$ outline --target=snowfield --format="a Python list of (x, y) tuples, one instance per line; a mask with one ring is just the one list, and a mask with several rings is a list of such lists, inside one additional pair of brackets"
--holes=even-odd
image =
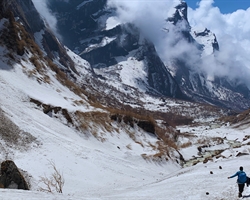
[[(163, 161), (159, 162), (155, 161), (144, 160), (141, 155), (150, 153), (152, 149), (134, 142), (123, 130), (108, 132), (98, 129), (105, 139), (102, 143), (89, 133), (84, 134), (78, 131), (65, 121), (60, 116), (52, 117), (43, 113), (37, 106), (29, 101), (31, 97), (44, 103), (65, 108), (72, 112), (79, 110), (85, 112), (95, 109), (86, 103), (79, 105), (74, 102), (81, 99), (55, 79), (51, 71), (50, 75), (51, 83), (39, 83), (36, 78), (29, 78), (24, 74), (23, 65), (28, 69), (34, 68), (29, 62), (8, 66), (2, 58), (0, 62), (0, 106), (6, 116), (18, 126), (21, 130), (31, 134), (37, 139), (29, 145), (28, 151), (12, 146), (5, 147), (5, 151), (0, 153), (0, 162), (11, 158), (19, 168), (27, 172), (30, 177), (31, 191), (0, 189), (0, 199), (6, 200), (37, 199), (46, 199), (57, 200), (72, 199), (95, 200), (140, 199), (153, 200), (157, 199), (180, 200), (229, 200), (237, 199), (237, 190), (236, 179), (226, 179), (238, 170), (239, 166), (243, 166), (246, 172), (250, 176), (250, 168), (249, 155), (235, 157), (239, 151), (249, 154), (249, 139), (242, 143), (244, 138), (250, 130), (248, 126), (243, 129), (238, 129), (223, 125), (208, 128), (204, 126), (196, 127), (179, 127), (181, 132), (189, 132), (200, 137), (210, 137), (214, 136), (227, 137), (228, 141), (237, 141), (245, 145), (234, 149), (229, 143), (224, 144), (224, 158), (220, 157), (206, 163), (201, 163), (191, 166), (182, 168), (175, 160)], [(62, 194), (42, 192), (38, 189), (45, 186), (39, 181), (40, 177), (49, 176), (54, 171), (49, 162), (54, 162), (56, 167), (63, 175), (65, 182)], [(186, 160), (198, 155), (197, 146), (180, 149)], [(156, 143), (156, 138), (152, 135), (143, 133), (138, 130), (141, 142)], [(243, 194), (250, 199), (250, 189), (246, 187)], [(153, 110), (157, 109), (155, 104), (151, 104)], [(3, 147), (5, 142), (1, 140), (1, 144)]]

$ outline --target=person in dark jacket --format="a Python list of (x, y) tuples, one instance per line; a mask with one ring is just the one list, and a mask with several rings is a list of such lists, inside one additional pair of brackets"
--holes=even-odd
[(237, 181), (239, 190), (239, 195), (237, 196), (242, 197), (242, 193), (244, 190), (244, 186), (247, 180), (247, 176), (245, 172), (244, 173), (243, 168), (242, 166), (238, 169), (240, 170), (233, 175), (227, 178), (229, 179), (237, 176), (238, 177)]

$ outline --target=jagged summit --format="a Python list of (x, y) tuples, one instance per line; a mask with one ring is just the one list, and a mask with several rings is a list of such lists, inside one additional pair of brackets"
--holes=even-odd
[[(186, 2), (181, 0), (177, 0), (179, 1), (176, 1), (176, 5), (172, 10), (173, 13), (172, 16), (170, 16), (167, 20), (171, 22), (175, 25), (176, 25), (178, 21), (185, 20), (189, 25), (188, 20), (188, 16), (187, 7), (188, 7)], [(169, 15), (171, 15), (170, 12)]]
[(191, 33), (193, 37), (197, 42), (203, 46), (202, 58), (203, 57), (215, 53), (215, 51), (219, 51), (219, 44), (217, 40), (216, 35), (206, 28), (198, 28), (194, 27), (196, 28), (192, 28)]

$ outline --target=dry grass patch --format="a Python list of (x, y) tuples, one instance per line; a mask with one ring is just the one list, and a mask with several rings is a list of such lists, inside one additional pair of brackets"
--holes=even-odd
[(148, 142), (150, 143), (148, 143), (150, 147), (154, 150), (158, 149), (157, 148), (157, 146), (152, 144), (153, 143)]
[[(160, 156), (165, 159), (168, 159), (170, 151), (174, 149), (178, 149), (176, 142), (176, 139), (179, 132), (174, 129), (174, 128), (168, 125), (159, 125), (154, 119), (154, 118), (148, 115), (142, 115), (138, 113), (133, 112), (133, 110), (126, 110), (108, 109), (110, 112), (110, 118), (115, 121), (119, 123), (128, 125), (133, 128), (137, 125), (139, 127), (144, 131), (147, 132), (154, 134), (159, 140), (156, 145), (149, 144), (152, 148), (154, 150), (158, 152), (154, 155), (143, 155), (141, 156), (145, 159), (149, 159), (154, 160), (155, 158)], [(128, 136), (136, 142), (134, 143), (139, 143), (143, 148), (144, 146), (142, 143), (137, 141), (136, 137), (135, 132), (128, 131), (126, 132), (130, 135)]]
[(66, 73), (61, 70), (54, 62), (53, 64), (53, 61), (49, 59), (47, 59), (47, 64), (50, 68), (50, 69), (56, 73), (56, 77), (58, 81), (62, 83), (62, 84), (68, 88), (77, 95), (83, 98), (82, 94), (86, 94), (84, 90), (75, 83), (68, 78)]
[(241, 122), (245, 120), (249, 120), (250, 118), (250, 109), (249, 109), (247, 110), (246, 110), (240, 113), (235, 113), (237, 112), (230, 114), (232, 115), (226, 116), (224, 116), (219, 119), (221, 121), (225, 122), (225, 123), (229, 122), (231, 124), (235, 124)]
[(35, 67), (38, 73), (39, 72), (44, 72), (45, 66), (38, 60), (41, 59), (37, 56), (33, 55), (33, 56), (29, 58), (29, 60)]
[(197, 144), (201, 144), (206, 145), (210, 143), (210, 139), (206, 138), (201, 138), (197, 140)]
[[(111, 120), (108, 113), (96, 111), (92, 112), (84, 112), (76, 111), (75, 114), (77, 118), (77, 120), (79, 124), (79, 128), (84, 131), (89, 130), (93, 127), (95, 126), (96, 127), (100, 130), (102, 129), (106, 132), (110, 132), (110, 134), (113, 130), (112, 123), (111, 125)], [(98, 133), (95, 134), (98, 135)], [(91, 125), (92, 123), (92, 127)]]
[(189, 142), (184, 143), (180, 145), (180, 148), (186, 148), (192, 146), (192, 142), (189, 141)]
[(128, 130), (126, 132), (131, 139), (136, 142), (136, 139), (135, 132), (132, 132)]
[(212, 140), (213, 141), (218, 145), (219, 144), (223, 144), (224, 143), (224, 139), (220, 137), (216, 137), (212, 138)]
[(73, 103), (79, 106), (81, 105), (85, 105), (85, 102), (82, 100), (76, 100), (72, 101), (75, 102)]
[(36, 43), (34, 42), (34, 38), (25, 30), (24, 26), (15, 21), (15, 19), (13, 15), (13, 13), (9, 12), (6, 17), (9, 19), (9, 22), (5, 24), (6, 28), (2, 30), (2, 34), (0, 36), (1, 41), (6, 45), (8, 49), (11, 49), (19, 55), (21, 56), (25, 53), (25, 49), (30, 50), (32, 54), (37, 55), (40, 57), (43, 55), (40, 49)]
[(136, 141), (134, 142), (137, 144), (139, 144), (143, 149), (144, 147), (144, 146), (142, 142)]
[(157, 141), (156, 145), (149, 144), (152, 148), (152, 149), (156, 151), (156, 153), (154, 154), (149, 154), (151, 155), (146, 154), (142, 154), (140, 155), (144, 158), (143, 159), (152, 161), (156, 162), (160, 162), (169, 160), (170, 158), (170, 152), (172, 151), (176, 151), (173, 148), (163, 142), (164, 141), (158, 140), (160, 141)]

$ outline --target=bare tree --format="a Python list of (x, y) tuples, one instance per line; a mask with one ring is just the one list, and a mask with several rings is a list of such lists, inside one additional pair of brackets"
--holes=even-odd
[(44, 187), (40, 187), (39, 190), (45, 192), (51, 192), (51, 193), (53, 192), (53, 188), (51, 187), (54, 187), (52, 181), (54, 180), (51, 180), (51, 177), (49, 178), (47, 176), (41, 177), (40, 178), (39, 182), (40, 182), (44, 184)]
[(62, 173), (60, 173), (56, 167), (54, 162), (53, 161), (49, 161), (49, 163), (52, 167), (54, 171), (53, 172), (50, 177), (48, 177), (45, 175), (44, 177), (40, 177), (40, 178), (39, 182), (43, 184), (45, 186), (43, 187), (39, 187), (40, 191), (49, 192), (53, 193), (55, 191), (59, 193), (61, 193), (63, 192), (63, 188), (65, 181), (63, 176)]

